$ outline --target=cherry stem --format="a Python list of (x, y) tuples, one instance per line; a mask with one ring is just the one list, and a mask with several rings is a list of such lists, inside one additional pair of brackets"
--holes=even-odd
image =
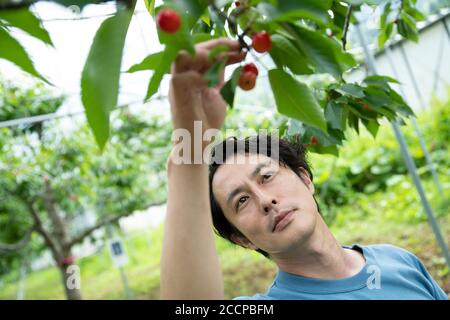
[(209, 0), (209, 5), (213, 11), (214, 11), (221, 17), (227, 21), (230, 27), (234, 32), (237, 36), (241, 46), (241, 51), (244, 47), (245, 48), (249, 51), (251, 51), (251, 49), (245, 41), (244, 38), (245, 33), (243, 32), (242, 34), (238, 34), (237, 30), (237, 26), (236, 22), (232, 19), (231, 19), (223, 12), (217, 7), (214, 0)]
[(342, 39), (342, 44), (344, 52), (346, 50), (347, 38), (347, 34), (349, 27), (350, 20), (353, 8), (352, 5), (349, 5), (346, 15), (344, 25), (343, 35), (341, 41)]

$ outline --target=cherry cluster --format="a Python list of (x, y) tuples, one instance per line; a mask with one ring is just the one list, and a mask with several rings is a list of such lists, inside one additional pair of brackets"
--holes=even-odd
[[(182, 21), (180, 16), (174, 9), (162, 9), (157, 16), (157, 27), (164, 32), (172, 34), (176, 33), (180, 29)], [(244, 90), (250, 90), (254, 88), (256, 84), (256, 79), (258, 75), (258, 69), (254, 63), (245, 64), (242, 69), (238, 83), (240, 88)], [(268, 52), (271, 48), (271, 41), (270, 34), (265, 31), (261, 31), (257, 32), (254, 32), (252, 36), (252, 42), (251, 46), (256, 52), (261, 53)], [(240, 2), (236, 2), (235, 5), (239, 6)]]

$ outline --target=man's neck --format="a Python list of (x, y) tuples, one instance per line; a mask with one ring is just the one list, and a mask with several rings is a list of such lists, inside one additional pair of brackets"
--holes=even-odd
[(321, 217), (320, 216), (317, 223), (316, 229), (307, 242), (289, 252), (275, 255), (272, 257), (275, 262), (282, 271), (303, 276), (308, 278), (327, 279), (338, 279), (350, 277), (358, 273), (364, 266), (365, 260), (362, 254), (353, 250), (344, 249), (334, 237)]

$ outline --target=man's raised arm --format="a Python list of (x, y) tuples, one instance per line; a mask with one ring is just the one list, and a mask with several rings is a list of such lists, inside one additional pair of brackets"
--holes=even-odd
[[(204, 158), (201, 164), (193, 164), (194, 153), (192, 152), (191, 163), (180, 163), (179, 153), (173, 152), (167, 161), (168, 179), (168, 197), (161, 265), (161, 299), (224, 299), (223, 281), (219, 260), (215, 247), (213, 227), (209, 199), (208, 166)], [(193, 151), (194, 138), (203, 138), (194, 136), (194, 121), (201, 121), (202, 133), (208, 129), (220, 129), (225, 118), (226, 104), (219, 92), (223, 84), (223, 72), (218, 86), (213, 88), (208, 87), (203, 75), (214, 62), (208, 59), (209, 51), (219, 45), (225, 45), (230, 47), (229, 51), (220, 54), (217, 59), (226, 59), (227, 64), (237, 63), (245, 59), (245, 53), (241, 52), (237, 41), (222, 38), (201, 43), (196, 46), (196, 53), (195, 58), (184, 52), (179, 54), (172, 67), (172, 76), (169, 93), (169, 97), (174, 131), (180, 130), (175, 136), (184, 136), (189, 133)], [(174, 141), (175, 145), (180, 141)]]

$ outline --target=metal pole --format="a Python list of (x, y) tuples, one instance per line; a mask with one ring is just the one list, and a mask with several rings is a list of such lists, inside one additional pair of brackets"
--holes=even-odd
[(124, 285), (124, 287), (126, 294), (128, 300), (132, 300), (133, 298), (133, 294), (129, 286), (127, 278), (125, 271), (123, 267), (121, 267), (119, 268), (120, 272), (122, 281)]
[(17, 290), (16, 300), (24, 300), (25, 298), (25, 283), (27, 268), (27, 262), (25, 256), (24, 258), (23, 256), (20, 270), (19, 281), (18, 292)]
[[(133, 298), (133, 294), (129, 286), (127, 278), (125, 271), (123, 267), (119, 267), (118, 269), (119, 269), (121, 277), (121, 279), (123, 283), (126, 296), (128, 300), (132, 300)], [(112, 239), (112, 234), (111, 225), (107, 223), (106, 228), (107, 234), (109, 239)]]
[(410, 64), (403, 47), (403, 43), (399, 43), (400, 52), (404, 61), (407, 70), (411, 81), (414, 87), (414, 90), (418, 99), (420, 103), (420, 107), (425, 110), (425, 103), (421, 94), (419, 87), (417, 83)]
[[(424, 153), (427, 164), (431, 172), (439, 193), (442, 194), (443, 190), (442, 186), (439, 179), (434, 163), (432, 162), (430, 154), (426, 146), (424, 138), (415, 118), (413, 116), (412, 121), (413, 127), (418, 138), (421, 148)], [(397, 71), (393, 62), (391, 50), (388, 45), (385, 49), (387, 58), (393, 72), (393, 75), (399, 80), (399, 75)], [(404, 99), (406, 99), (406, 95), (401, 85), (400, 88), (400, 92)]]
[(442, 22), (444, 26), (444, 28), (449, 39), (450, 41), (450, 31), (448, 26), (446, 22), (446, 18), (444, 18), (443, 17)]
[[(397, 122), (398, 121), (390, 121), (398, 141), (406, 164), (409, 172), (412, 178), (426, 213), (430, 224), (437, 240), (442, 250), (448, 266), (450, 267), (450, 253), (447, 245), (442, 235), (431, 207), (426, 196), (414, 162), (408, 150), (405, 140)], [(356, 26), (357, 35), (364, 52), (365, 58), (368, 68), (370, 74), (377, 74), (373, 56), (369, 50), (364, 37), (358, 24)]]

